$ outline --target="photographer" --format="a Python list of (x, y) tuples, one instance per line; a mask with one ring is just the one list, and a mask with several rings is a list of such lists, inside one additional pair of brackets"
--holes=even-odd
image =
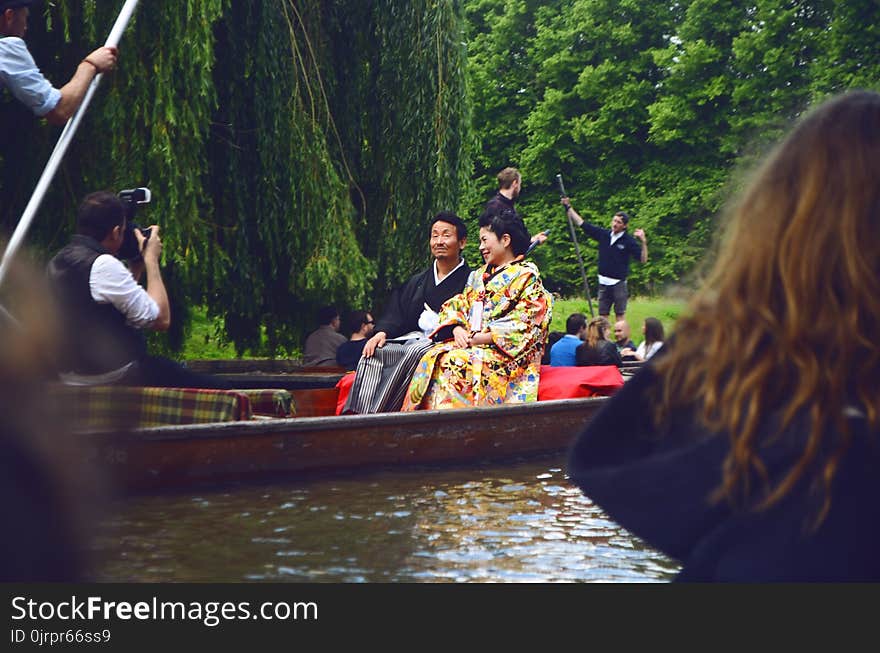
[[(225, 388), (229, 385), (213, 377), (192, 373), (172, 360), (147, 355), (143, 329), (166, 331), (171, 323), (170, 306), (159, 265), (162, 248), (158, 225), (142, 231), (128, 224), (128, 216), (133, 213), (133, 202), (127, 204), (112, 192), (100, 191), (88, 195), (79, 207), (77, 219), (77, 232), (49, 263), (48, 274), (66, 321), (67, 345), (59, 365), (62, 381), (76, 385), (118, 384), (169, 387)], [(127, 268), (117, 256), (123, 250), (129, 250), (136, 257)], [(137, 283), (145, 271), (147, 285), (146, 290)], [(129, 247), (126, 241), (133, 238), (136, 245)]]

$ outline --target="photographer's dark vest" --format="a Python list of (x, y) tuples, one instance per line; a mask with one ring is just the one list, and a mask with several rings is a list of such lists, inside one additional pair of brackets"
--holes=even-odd
[(91, 297), (90, 276), (93, 264), (101, 254), (111, 254), (90, 236), (74, 235), (70, 243), (57, 253), (48, 266), (48, 274), (65, 319), (66, 327), (65, 332), (66, 340), (60, 370), (86, 375), (101, 374), (118, 369), (146, 354), (145, 342), (142, 332), (126, 325), (126, 317), (111, 304), (100, 304)]

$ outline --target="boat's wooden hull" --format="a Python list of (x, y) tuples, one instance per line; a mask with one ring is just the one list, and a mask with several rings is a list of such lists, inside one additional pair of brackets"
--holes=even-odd
[(403, 466), (477, 462), (531, 456), (565, 449), (607, 398), (599, 397), (480, 408), (390, 414), (295, 418), (149, 428), (121, 434), (88, 434), (94, 458), (120, 487), (130, 491), (165, 489), (262, 477), (296, 477), (305, 473), (384, 466)]

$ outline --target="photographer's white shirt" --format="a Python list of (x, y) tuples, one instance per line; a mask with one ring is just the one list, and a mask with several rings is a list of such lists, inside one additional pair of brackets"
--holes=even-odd
[(114, 256), (109, 254), (101, 254), (93, 263), (90, 273), (90, 289), (92, 298), (98, 303), (111, 304), (126, 317), (127, 323), (131, 327), (141, 329), (149, 327), (159, 315), (159, 306), (136, 281), (126, 266)]

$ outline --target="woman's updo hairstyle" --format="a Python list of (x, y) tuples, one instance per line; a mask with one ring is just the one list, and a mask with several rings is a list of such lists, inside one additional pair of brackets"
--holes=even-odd
[(505, 209), (499, 214), (487, 211), (480, 216), (478, 221), (479, 227), (486, 227), (500, 239), (505, 234), (510, 235), (512, 252), (517, 256), (525, 254), (531, 240), (531, 236), (520, 215), (512, 209)]

